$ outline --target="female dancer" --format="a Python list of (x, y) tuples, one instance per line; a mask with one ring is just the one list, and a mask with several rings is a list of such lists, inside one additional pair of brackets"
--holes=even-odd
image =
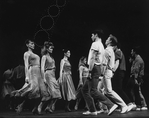
[(59, 82), (62, 94), (62, 96), (66, 103), (65, 104), (65, 110), (66, 112), (70, 112), (71, 111), (69, 107), (69, 104), (71, 100), (75, 100), (76, 98), (75, 88), (73, 82), (71, 74), (71, 65), (69, 61), (68, 60), (69, 56), (70, 58), (70, 50), (65, 50), (67, 49), (63, 50), (64, 52), (64, 56), (60, 63), (60, 76), (58, 82)]
[[(39, 104), (39, 100), (46, 101), (50, 99), (50, 97), (46, 89), (46, 87), (43, 80), (41, 76), (40, 65), (40, 58), (37, 54), (33, 53), (33, 52), (35, 45), (33, 41), (29, 40), (27, 40), (26, 43), (26, 45), (28, 49), (29, 50), (24, 53), (25, 72), (26, 77), (25, 80), (26, 81), (24, 85), (21, 89), (14, 92), (15, 94), (16, 92), (16, 96), (24, 97), (30, 99), (34, 99), (35, 104), (33, 110), (32, 109), (33, 114), (38, 113), (36, 114), (40, 114), (40, 112), (37, 108)], [(18, 107), (17, 111), (19, 114), (22, 110), (23, 105), (25, 101), (25, 98), (24, 100)], [(40, 99), (41, 98), (43, 99)]]
[[(53, 53), (54, 46), (52, 42), (45, 41), (44, 44), (43, 53), (41, 63), (41, 69), (42, 77), (44, 78), (44, 82), (46, 83), (48, 91), (51, 96), (51, 100), (49, 104), (47, 106), (45, 110), (47, 112), (48, 112), (52, 113), (55, 107), (56, 106), (54, 106), (58, 98), (59, 100), (61, 97), (60, 89), (55, 77), (55, 71), (56, 67), (55, 66), (55, 62), (52, 56), (52, 51)], [(41, 101), (41, 102), (38, 108), (41, 110), (39, 111), (41, 111), (43, 104), (44, 106), (44, 101)]]
[[(81, 89), (87, 78), (89, 74), (89, 70), (87, 66), (87, 58), (83, 56), (83, 57), (80, 58), (78, 67), (79, 69), (79, 78), (80, 78), (76, 93), (76, 103), (74, 109), (77, 110), (78, 110), (78, 107), (80, 102), (83, 97), (82, 94)], [(87, 105), (84, 107), (87, 108)]]

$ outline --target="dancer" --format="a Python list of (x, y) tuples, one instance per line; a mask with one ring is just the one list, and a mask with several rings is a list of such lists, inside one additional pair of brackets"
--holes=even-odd
[(12, 81), (11, 75), (13, 74), (13, 70), (11, 69), (7, 69), (3, 74), (3, 81), (4, 81), (2, 85), (1, 96), (2, 94), (2, 99), (4, 103), (6, 109), (12, 110), (13, 108), (14, 107), (12, 102), (13, 102), (11, 95), (11, 92), (15, 90), (15, 88), (13, 84), (13, 79)]
[[(101, 114), (102, 112), (107, 113), (108, 113), (108, 109), (107, 106), (98, 100), (94, 102), (97, 104), (95, 104), (98, 111), (99, 108), (100, 110)], [(105, 94), (105, 93), (103, 81), (103, 76), (101, 76), (100, 75), (99, 80), (97, 88), (98, 92), (99, 90), (104, 96)]]
[[(43, 53), (41, 63), (41, 69), (42, 77), (44, 78), (44, 82), (46, 83), (49, 94), (51, 96), (50, 101), (47, 106), (45, 110), (47, 112), (53, 113), (51, 112), (53, 112), (55, 108), (55, 104), (57, 100), (57, 99), (61, 99), (61, 96), (60, 89), (55, 76), (55, 68), (56, 70), (54, 58), (53, 59), (52, 54), (54, 47), (53, 43), (48, 41), (45, 41), (44, 44)], [(41, 112), (42, 109), (43, 104), (44, 106), (45, 101), (41, 101), (40, 105), (38, 107)]]
[[(79, 82), (76, 93), (76, 103), (74, 109), (77, 110), (78, 110), (78, 107), (80, 102), (83, 97), (81, 90), (83, 85), (85, 82), (88, 76), (89, 72), (89, 70), (87, 64), (87, 58), (83, 56), (82, 56), (79, 61), (79, 66), (78, 64), (79, 72)], [(88, 108), (86, 103), (85, 109), (86, 108)]]
[(114, 102), (121, 106), (121, 113), (123, 113), (127, 112), (127, 110), (128, 108), (126, 104), (118, 94), (114, 91), (113, 92), (111, 81), (111, 79), (113, 75), (115, 63), (115, 57), (114, 50), (114, 46), (116, 46), (117, 42), (117, 38), (112, 35), (110, 35), (106, 41), (105, 44), (108, 47), (106, 47), (104, 55), (105, 59), (106, 69), (104, 75), (103, 81), (105, 90), (107, 96), (111, 98)]
[(129, 98), (123, 89), (123, 81), (125, 77), (126, 67), (125, 57), (122, 51), (118, 46), (117, 44), (114, 49), (115, 57), (115, 63), (114, 74), (112, 80), (112, 85), (113, 89), (125, 102), (128, 106), (128, 110), (126, 111), (129, 111), (133, 109), (134, 107), (133, 102), (132, 104)]
[(70, 112), (71, 110), (69, 107), (70, 102), (71, 100), (75, 100), (76, 98), (76, 93), (72, 78), (71, 73), (71, 65), (68, 59), (69, 57), (70, 59), (71, 52), (70, 54), (70, 50), (66, 49), (62, 50), (64, 51), (64, 56), (60, 63), (60, 76), (58, 81), (60, 85), (62, 96), (65, 101), (65, 110), (66, 112)]
[(146, 101), (142, 93), (141, 88), (142, 83), (143, 84), (144, 68), (144, 62), (140, 55), (139, 54), (139, 47), (135, 47), (131, 50), (132, 60), (131, 71), (130, 75), (130, 79), (128, 81), (128, 90), (129, 96), (132, 102), (135, 104), (137, 98), (138, 99), (140, 103), (137, 105), (137, 109), (135, 110), (145, 110), (149, 109), (147, 107)]
[[(90, 111), (83, 112), (84, 115), (97, 115), (98, 112), (97, 111), (95, 107), (94, 100), (95, 99), (99, 100), (101, 102), (107, 106), (109, 111), (108, 110), (108, 115), (110, 115), (118, 106), (110, 101), (108, 98), (99, 91), (97, 89), (99, 78), (100, 77), (102, 73), (101, 72), (101, 67), (103, 59), (104, 49), (104, 45), (103, 47), (101, 36), (102, 38), (103, 32), (102, 30), (96, 30), (92, 32), (91, 40), (92, 38), (93, 42), (90, 49), (88, 58), (89, 70), (90, 73), (88, 78), (84, 84), (82, 88), (82, 92), (85, 100), (88, 106), (89, 110)], [(100, 114), (100, 111), (99, 112)]]
[(49, 95), (46, 89), (46, 87), (43, 80), (41, 76), (40, 65), (40, 58), (37, 54), (33, 53), (34, 47), (35, 47), (35, 43), (31, 40), (27, 40), (26, 43), (26, 45), (28, 49), (29, 50), (24, 53), (25, 72), (25, 82), (24, 86), (20, 89), (16, 91), (14, 91), (15, 96), (18, 96), (23, 98), (23, 102), (19, 105), (18, 106), (17, 112), (20, 113), (22, 110), (24, 103), (27, 100), (25, 99), (30, 99), (34, 100), (34, 107), (32, 111), (33, 114), (40, 114), (40, 112), (37, 108), (42, 97), (42, 101), (50, 99)]

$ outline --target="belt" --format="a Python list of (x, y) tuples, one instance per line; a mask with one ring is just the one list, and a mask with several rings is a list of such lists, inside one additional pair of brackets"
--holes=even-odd
[(45, 71), (50, 70), (56, 69), (54, 68), (48, 68), (46, 69), (45, 70)]
[(101, 64), (94, 64), (94, 66), (101, 66)]
[(38, 65), (31, 65), (28, 67), (39, 67), (40, 69), (40, 66)]
[(112, 71), (114, 73), (113, 69), (108, 66), (107, 65), (107, 69)]

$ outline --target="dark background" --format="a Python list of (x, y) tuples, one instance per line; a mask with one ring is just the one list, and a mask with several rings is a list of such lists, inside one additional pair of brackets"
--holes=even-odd
[[(26, 50), (25, 43), (26, 38), (33, 39), (36, 43), (35, 53), (41, 56), (40, 49), (44, 41), (50, 39), (54, 44), (55, 48), (53, 53), (56, 63), (57, 70), (56, 71), (56, 78), (60, 77), (59, 76), (59, 66), (61, 58), (63, 58), (62, 49), (65, 48), (69, 48), (71, 51), (71, 56), (70, 60), (72, 67), (72, 75), (74, 83), (76, 88), (79, 80), (78, 75), (78, 62), (81, 56), (87, 56), (91, 43), (91, 33), (90, 33), (93, 29), (102, 28), (105, 35), (103, 40), (103, 44), (110, 33), (116, 36), (121, 44), (121, 48), (125, 55), (127, 64), (127, 68), (126, 81), (125, 79), (124, 84), (126, 83), (129, 75), (129, 65), (128, 58), (129, 60), (130, 51), (132, 47), (137, 45), (141, 46), (140, 54), (144, 60), (145, 64), (145, 74), (144, 81), (143, 92), (148, 104), (149, 100), (148, 93), (149, 88), (148, 84), (149, 82), (148, 78), (149, 76), (148, 72), (149, 68), (149, 58), (148, 54), (149, 48), (148, 44), (149, 18), (149, 0), (0, 0), (0, 39), (1, 43), (0, 48), (0, 86), (3, 84), (2, 75), (4, 71), (10, 68), (14, 68), (20, 64), (24, 64), (23, 61), (23, 55)], [(51, 11), (50, 9), (52, 5), (56, 5)]]

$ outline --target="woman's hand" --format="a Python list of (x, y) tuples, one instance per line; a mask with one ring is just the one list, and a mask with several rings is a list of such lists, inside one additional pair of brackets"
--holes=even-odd
[(62, 77), (59, 77), (58, 82), (60, 85), (62, 82)]
[(25, 79), (25, 83), (29, 83), (29, 77), (26, 77)]
[(46, 79), (44, 77), (44, 82), (47, 83)]

